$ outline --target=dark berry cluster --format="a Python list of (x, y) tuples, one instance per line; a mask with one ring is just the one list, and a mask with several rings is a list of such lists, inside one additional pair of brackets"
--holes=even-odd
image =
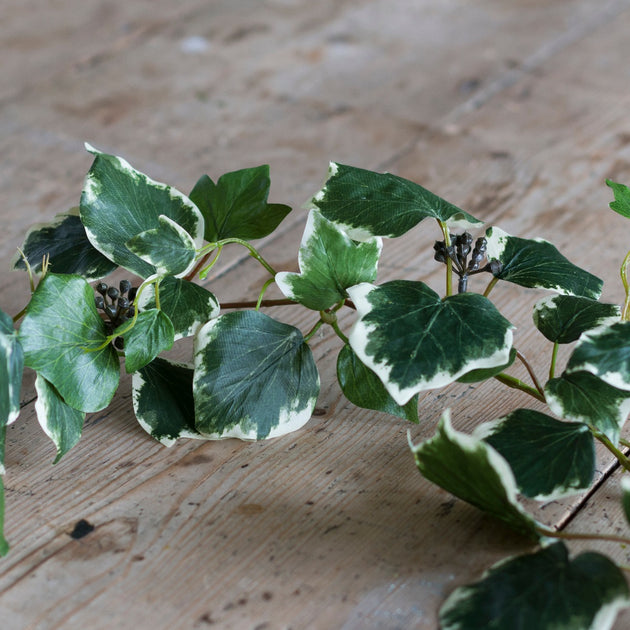
[[(99, 282), (95, 287), (97, 294), (95, 297), (95, 304), (98, 309), (104, 312), (108, 319), (105, 321), (107, 334), (112, 334), (115, 329), (123, 323), (134, 316), (135, 312), (133, 302), (136, 296), (137, 288), (131, 286), (131, 282), (125, 279), (120, 281), (119, 288), (109, 286), (104, 282)], [(114, 345), (120, 349), (123, 348), (123, 339), (119, 337), (114, 341)]]
[(434, 245), (434, 259), (445, 264), (450, 259), (453, 264), (453, 268), (459, 277), (458, 292), (462, 293), (467, 290), (468, 277), (477, 273), (485, 272), (498, 273), (501, 268), (501, 263), (494, 259), (482, 267), (481, 264), (485, 258), (487, 249), (487, 242), (484, 236), (477, 238), (473, 247), (473, 237), (467, 232), (457, 235), (453, 235), (452, 242), (448, 247), (444, 241), (436, 241)]

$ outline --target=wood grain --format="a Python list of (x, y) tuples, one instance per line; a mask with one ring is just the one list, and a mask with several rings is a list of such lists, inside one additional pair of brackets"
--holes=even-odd
[[(125, 156), (136, 167), (187, 192), (203, 172), (215, 177), (226, 171), (262, 163), (272, 166), (272, 199), (295, 207), (280, 231), (262, 242), (262, 251), (278, 270), (294, 270), (305, 214), (300, 205), (320, 188), (329, 160), (391, 171), (418, 182), (507, 232), (549, 238), (571, 259), (606, 279), (605, 299), (621, 300), (617, 269), (628, 246), (627, 225), (607, 209), (606, 176), (630, 182), (630, 90), (626, 79), (630, 1), (552, 1), (322, 0), (314, 4), (288, 0), (191, 0), (180, 7), (164, 1), (59, 1), (45, 6), (28, 0), (3, 10), (0, 39), (3, 56), (0, 101), (0, 217), (0, 261), (5, 270), (27, 227), (76, 205), (90, 161), (82, 142)], [(315, 416), (301, 432), (264, 443), (184, 441), (168, 450), (150, 439), (132, 418), (128, 377), (108, 410), (89, 415), (81, 442), (53, 468), (54, 448), (39, 428), (34, 412), (32, 377), (26, 377), (21, 418), (8, 430), (6, 490), (9, 554), (0, 564), (0, 618), (8, 630), (88, 628), (435, 629), (439, 604), (456, 585), (470, 581), (500, 558), (529, 549), (526, 543), (494, 521), (421, 480), (407, 446), (407, 429), (416, 441), (430, 436), (443, 407), (451, 406), (456, 427), (467, 429), (528, 402), (522, 394), (487, 383), (423, 394), (419, 426), (351, 407), (335, 385), (337, 338), (324, 330), (311, 343), (323, 378)], [(536, 515), (547, 523), (590, 531), (624, 528), (612, 463), (603, 455), (598, 473), (599, 487), (586, 503), (579, 498), (544, 505)], [(431, 258), (436, 226), (423, 224), (403, 238), (387, 243), (378, 279), (422, 279), (440, 290), (444, 279)], [(550, 349), (530, 325), (530, 306), (542, 294), (498, 286), (492, 296), (517, 328), (517, 344), (541, 373), (547, 369)], [(228, 248), (207, 284), (223, 301), (256, 297), (266, 274), (238, 248)], [(12, 314), (20, 310), (29, 293), (25, 276), (16, 272), (0, 276), (0, 308)], [(281, 307), (273, 315), (308, 331), (315, 316), (297, 307)], [(73, 528), (83, 518), (95, 528), (81, 539), (72, 538)], [(340, 323), (347, 330), (354, 316), (344, 312)], [(627, 550), (613, 549), (616, 559), (626, 563)], [(190, 350), (184, 343), (173, 355), (183, 359)], [(619, 618), (616, 630), (628, 625), (628, 615)]]

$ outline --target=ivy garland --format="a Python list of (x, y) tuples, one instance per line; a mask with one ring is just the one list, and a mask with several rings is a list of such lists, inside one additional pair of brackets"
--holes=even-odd
[[(570, 262), (548, 241), (515, 237), (493, 226), (474, 240), (468, 230), (480, 230), (483, 222), (415, 183), (393, 175), (332, 163), (324, 187), (314, 196), (298, 254), (299, 272), (276, 271), (250, 242), (273, 233), (291, 208), (268, 202), (269, 168), (261, 166), (224, 174), (216, 183), (204, 174), (188, 196), (135, 170), (125, 159), (86, 147), (95, 156), (81, 196), (80, 206), (30, 230), (13, 266), (28, 271), (32, 296), (27, 306), (13, 318), (0, 310), (0, 466), (3, 473), (5, 430), (19, 416), (23, 367), (36, 371), (36, 418), (57, 447), (56, 463), (80, 438), (85, 415), (106, 408), (118, 388), (121, 359), (132, 378), (134, 412), (142, 428), (168, 447), (179, 438), (259, 440), (283, 435), (306, 424), (314, 409), (321, 383), (308, 342), (321, 326), (330, 326), (341, 341), (336, 371), (343, 394), (355, 405), (418, 422), (418, 393), (457, 381), (468, 383), (494, 379), (545, 403), (552, 415), (524, 407), (477, 427), (471, 435), (454, 430), (446, 409), (431, 440), (409, 445), (421, 474), (428, 480), (499, 519), (536, 543), (537, 551), (499, 563), (474, 584), (455, 589), (439, 612), (443, 630), (505, 629), (517, 627), (554, 630), (610, 629), (620, 608), (630, 605), (630, 594), (622, 569), (600, 553), (584, 553), (571, 559), (562, 538), (593, 537), (630, 544), (624, 537), (558, 532), (540, 523), (519, 503), (518, 496), (545, 501), (589, 490), (596, 466), (594, 443), (598, 440), (630, 471), (620, 432), (630, 409), (630, 252), (621, 266), (626, 298), (623, 307), (599, 302), (603, 281)], [(436, 220), (443, 238), (434, 244), (435, 260), (446, 268), (444, 296), (414, 279), (375, 284), (383, 237), (398, 238), (428, 217)], [(552, 343), (548, 380), (542, 383), (513, 343), (512, 325), (488, 298), (499, 280), (553, 292), (534, 305), (533, 324)], [(205, 279), (227, 245), (243, 246), (269, 274), (254, 308), (221, 304), (197, 279)], [(261, 305), (296, 303), (319, 314), (315, 326), (306, 334), (259, 311)], [(194, 337), (191, 363), (176, 363), (159, 355), (183, 337)], [(630, 188), (608, 180), (614, 195), (611, 209), (630, 219)], [(111, 286), (101, 280), (120, 267), (140, 279), (136, 287), (128, 279)], [(357, 311), (351, 331), (341, 331), (336, 314), (344, 307)], [(482, 294), (468, 291), (469, 276), (485, 273), (490, 280)], [(559, 344), (575, 344), (562, 373), (556, 363)], [(622, 507), (630, 522), (630, 477), (622, 480)], [(526, 365), (531, 384), (508, 373), (516, 360)], [(287, 299), (264, 300), (265, 291), (274, 281)], [(4, 504), (0, 483), (0, 553), (9, 551), (2, 532)]]

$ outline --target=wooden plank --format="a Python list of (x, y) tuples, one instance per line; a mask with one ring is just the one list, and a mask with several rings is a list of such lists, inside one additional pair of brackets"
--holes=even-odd
[[(1, 260), (7, 261), (25, 226), (73, 203), (90, 160), (80, 152), (81, 139), (122, 154), (151, 175), (188, 190), (200, 172), (240, 168), (244, 161), (271, 163), (275, 199), (298, 205), (318, 188), (330, 158), (370, 167), (385, 165), (518, 234), (549, 236), (575, 259), (586, 255), (602, 276), (623, 249), (622, 220), (591, 208), (605, 208), (608, 196), (600, 183), (605, 174), (627, 176), (627, 93), (606, 96), (601, 88), (614, 84), (625, 57), (629, 3), (535, 2), (466, 4), (427, 2), (322, 2), (312, 6), (279, 0), (263, 4), (218, 2), (179, 17), (170, 14), (144, 36), (92, 48), (74, 64), (69, 35), (48, 80), (40, 75), (0, 103), (6, 161), (1, 215), (10, 222), (0, 236)], [(469, 580), (494, 561), (525, 548), (521, 539), (420, 479), (405, 443), (408, 424), (352, 408), (340, 395), (333, 377), (338, 341), (324, 333), (312, 343), (322, 371), (322, 390), (315, 418), (300, 433), (262, 444), (188, 442), (168, 450), (145, 438), (130, 414), (128, 378), (108, 411), (90, 416), (82, 442), (52, 469), (53, 448), (38, 427), (30, 403), (10, 431), (7, 458), (7, 530), (14, 548), (0, 566), (0, 608), (15, 628), (131, 627), (258, 627), (435, 628), (437, 606), (455, 585)], [(421, 425), (413, 428), (414, 440), (428, 437), (443, 406), (452, 405), (463, 428), (511, 409), (520, 397), (482, 385), (423, 395)], [(428, 248), (418, 251), (419, 238), (433, 239), (434, 229), (428, 226), (387, 247), (380, 278), (420, 277), (437, 286), (442, 283)], [(224, 300), (235, 299), (244, 279), (250, 298), (264, 281), (264, 272), (234, 252), (209, 283)], [(281, 269), (293, 268), (304, 216), (297, 212), (278, 236), (267, 240), (262, 251)], [(539, 370), (547, 364), (512, 290), (501, 289), (496, 298), (523, 331), (521, 339)], [(25, 279), (14, 273), (0, 288), (3, 306), (21, 303)], [(287, 308), (273, 312), (306, 330), (316, 321), (313, 314)], [(182, 44), (192, 35), (202, 35), (210, 47), (195, 54), (182, 52)], [(68, 535), (82, 517), (96, 526), (93, 532), (78, 541)], [(574, 509), (573, 503), (546, 508), (545, 517), (557, 523)], [(606, 236), (610, 247), (600, 252), (593, 244)]]

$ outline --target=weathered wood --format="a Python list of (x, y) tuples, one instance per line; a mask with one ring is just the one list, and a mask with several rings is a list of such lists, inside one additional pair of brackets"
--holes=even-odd
[[(0, 262), (5, 269), (26, 228), (76, 204), (90, 157), (82, 151), (83, 140), (123, 156), (152, 176), (189, 191), (197, 177), (266, 162), (272, 166), (272, 198), (298, 208), (277, 235), (265, 239), (262, 250), (279, 270), (293, 269), (305, 215), (298, 207), (321, 185), (330, 159), (371, 168), (386, 168), (421, 183), (489, 222), (519, 235), (549, 237), (567, 256), (608, 280), (606, 298), (620, 300), (616, 270), (627, 244), (625, 222), (605, 208), (610, 196), (602, 181), (607, 176), (630, 182), (629, 89), (619, 79), (626, 71), (630, 1), (466, 2), (355, 0), (303, 3), (289, 0), (190, 2), (182, 9), (166, 2), (74, 3), (64, 0), (41, 12), (34, 3), (20, 3), (3, 12), (0, 45), (4, 51), (0, 120), (3, 167), (0, 182)], [(526, 550), (527, 544), (490, 519), (421, 480), (407, 446), (407, 429), (416, 441), (430, 436), (442, 408), (451, 405), (456, 426), (467, 429), (528, 402), (524, 395), (487, 384), (424, 394), (418, 426), (354, 408), (343, 399), (333, 378), (339, 341), (325, 331), (312, 344), (323, 378), (315, 417), (298, 433), (265, 443), (186, 441), (168, 450), (150, 440), (133, 420), (127, 377), (109, 410), (89, 416), (81, 443), (52, 468), (54, 449), (38, 427), (33, 408), (32, 380), (24, 387), (22, 417), (9, 429), (6, 464), (7, 533), (13, 548), (0, 565), (0, 611), (4, 628), (377, 628), (436, 628), (436, 609), (448, 593), (506, 555)], [(426, 224), (386, 247), (379, 279), (420, 278), (440, 289), (444, 279), (431, 258), (435, 226)], [(267, 275), (235, 247), (227, 252), (207, 284), (224, 301), (256, 296)], [(498, 286), (492, 296), (518, 328), (517, 342), (541, 374), (548, 367), (548, 347), (532, 328), (522, 291)], [(578, 499), (551, 503), (537, 514), (547, 523), (597, 530), (611, 482), (606, 482), (583, 509)], [(24, 274), (0, 276), (0, 308), (19, 312), (28, 292)], [(297, 307), (282, 307), (273, 314), (308, 331), (316, 317)], [(96, 528), (78, 541), (69, 535), (80, 518)], [(342, 327), (350, 326), (352, 313), (343, 313)]]

